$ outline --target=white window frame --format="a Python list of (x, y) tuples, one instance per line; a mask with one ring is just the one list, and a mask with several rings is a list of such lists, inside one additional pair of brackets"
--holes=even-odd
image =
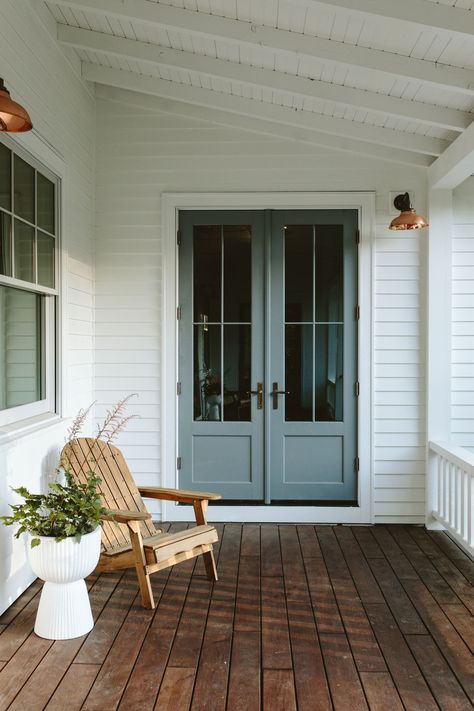
[[(55, 184), (55, 218), (56, 222), (55, 237), (55, 289), (0, 274), (0, 286), (11, 287), (44, 296), (41, 301), (41, 321), (42, 325), (41, 338), (41, 382), (43, 389), (43, 398), (34, 402), (0, 410), (0, 428), (4, 428), (5, 433), (16, 425), (23, 426), (44, 416), (57, 417), (59, 406), (59, 346), (61, 305), (60, 300), (61, 286), (60, 271), (61, 233), (62, 222), (61, 217), (61, 180), (60, 169), (63, 165), (62, 160), (51, 152), (38, 137), (32, 136), (27, 138), (15, 139), (7, 135), (2, 135), (0, 140), (6, 147)], [(27, 145), (26, 148), (19, 144), (19, 140)], [(12, 222), (15, 216), (10, 209), (11, 216)]]

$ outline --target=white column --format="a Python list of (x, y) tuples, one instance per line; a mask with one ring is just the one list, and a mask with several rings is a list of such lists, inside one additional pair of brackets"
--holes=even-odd
[[(453, 217), (452, 190), (432, 189), (429, 192), (429, 233), (427, 241), (427, 300), (426, 345), (427, 360), (426, 377), (426, 408), (427, 440), (449, 441), (451, 436), (451, 346), (452, 300), (452, 241)], [(426, 497), (426, 525), (430, 528), (440, 528), (439, 524), (435, 523), (431, 515), (435, 498), (435, 481), (434, 459), (428, 454), (427, 490)]]

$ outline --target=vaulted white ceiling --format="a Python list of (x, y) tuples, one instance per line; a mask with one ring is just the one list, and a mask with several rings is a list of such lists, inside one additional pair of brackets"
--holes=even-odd
[(458, 153), (460, 144), (449, 146), (462, 137), (474, 117), (474, 0), (189, 0), (172, 0), (167, 3), (150, 0), (56, 0), (46, 3), (57, 23), (59, 41), (79, 54), (84, 77), (98, 84), (165, 98), (183, 106), (181, 110), (225, 124), (308, 142), (419, 165), (430, 165), (449, 148), (447, 155)]

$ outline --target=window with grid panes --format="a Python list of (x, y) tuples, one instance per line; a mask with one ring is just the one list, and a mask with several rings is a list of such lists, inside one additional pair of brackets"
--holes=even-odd
[(0, 141), (0, 427), (55, 410), (56, 344), (56, 326), (58, 227), (58, 178), (21, 150), (11, 149)]

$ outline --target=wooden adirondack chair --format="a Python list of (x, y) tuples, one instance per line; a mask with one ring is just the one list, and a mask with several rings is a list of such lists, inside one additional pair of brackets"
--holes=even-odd
[[(102, 553), (95, 572), (107, 572), (135, 567), (140, 588), (142, 604), (147, 608), (153, 609), (155, 605), (150, 582), (150, 574), (196, 556), (203, 555), (207, 575), (210, 580), (218, 580), (212, 546), (218, 539), (217, 530), (206, 522), (206, 510), (209, 501), (222, 498), (217, 494), (151, 487), (137, 487), (122, 454), (118, 448), (103, 441), (90, 438), (78, 438), (65, 445), (61, 455), (61, 465), (79, 480), (84, 481), (88, 472), (96, 472), (101, 478), (100, 489), (104, 504), (108, 511), (104, 518), (102, 532)], [(172, 534), (164, 533), (155, 527), (142, 499), (142, 496), (193, 504), (197, 526)]]

